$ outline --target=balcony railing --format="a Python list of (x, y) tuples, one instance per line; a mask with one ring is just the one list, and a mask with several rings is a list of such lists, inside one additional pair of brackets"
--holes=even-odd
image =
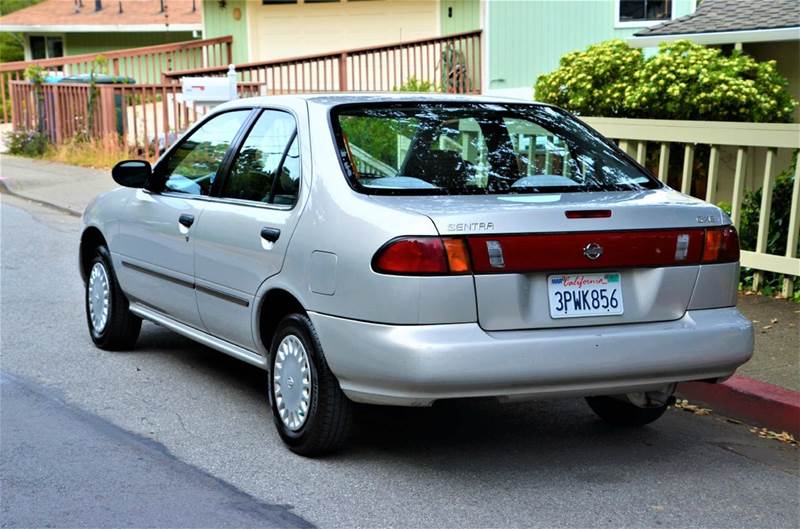
[[(262, 95), (340, 91), (386, 91), (397, 90), (412, 79), (429, 83), (438, 91), (453, 93), (481, 93), (481, 31), (472, 31), (448, 36), (340, 51), (322, 54), (248, 63), (236, 65), (240, 81), (260, 84)], [(176, 81), (182, 77), (226, 75), (228, 69), (222, 65), (217, 67), (177, 70), (164, 73), (164, 82)]]
[[(744, 193), (748, 190), (762, 189), (755, 248), (742, 250), (742, 265), (759, 271), (754, 274), (753, 290), (759, 290), (764, 280), (763, 272), (772, 272), (784, 275), (782, 293), (786, 298), (792, 294), (794, 279), (800, 275), (800, 259), (797, 254), (800, 219), (800, 162), (795, 164), (786, 250), (783, 255), (770, 254), (767, 250), (770, 237), (770, 214), (773, 202), (773, 188), (776, 176), (791, 163), (792, 158), (800, 147), (800, 124), (771, 124), (603, 118), (583, 118), (589, 124), (606, 136), (619, 141), (619, 145), (642, 165), (648, 164), (662, 182), (670, 182), (685, 194), (693, 194), (710, 202), (727, 201), (731, 206), (731, 217), (734, 224), (740, 226)], [(679, 172), (670, 172), (670, 156), (682, 158)], [(694, 156), (699, 149), (709, 154), (707, 159), (699, 160)], [(704, 168), (702, 179), (695, 173), (699, 164)]]

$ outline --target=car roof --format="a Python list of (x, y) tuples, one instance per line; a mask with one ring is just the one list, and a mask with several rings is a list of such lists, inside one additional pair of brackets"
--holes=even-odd
[(264, 96), (241, 99), (224, 104), (226, 109), (241, 107), (283, 105), (292, 106), (303, 101), (327, 107), (331, 107), (344, 104), (370, 103), (413, 102), (437, 102), (444, 103), (448, 102), (475, 103), (512, 103), (543, 104), (530, 100), (505, 97), (473, 95), (401, 92), (336, 92), (328, 93)]

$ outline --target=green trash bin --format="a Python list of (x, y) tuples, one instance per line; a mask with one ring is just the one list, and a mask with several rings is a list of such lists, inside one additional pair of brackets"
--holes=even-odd
[[(113, 76), (105, 74), (94, 74), (94, 80), (97, 85), (110, 84), (136, 84), (133, 78), (121, 76)], [(118, 134), (122, 135), (124, 131), (123, 122), (123, 106), (122, 95), (116, 94), (114, 98), (116, 130)], [(57, 81), (61, 83), (72, 83), (91, 84), (92, 74), (87, 73), (63, 77)]]

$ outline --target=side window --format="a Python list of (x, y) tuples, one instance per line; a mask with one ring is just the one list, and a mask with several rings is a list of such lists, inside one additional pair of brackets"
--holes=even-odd
[(171, 155), (166, 161), (164, 173), (166, 190), (194, 195), (208, 195), (218, 170), (231, 143), (251, 110), (243, 110), (227, 112), (211, 119), (190, 135)]
[(292, 205), (296, 202), (300, 181), (300, 160), (298, 142), (296, 136), (296, 124), (293, 116), (285, 111), (266, 110), (260, 116), (247, 137), (232, 166), (222, 191), (222, 197), (284, 205)]

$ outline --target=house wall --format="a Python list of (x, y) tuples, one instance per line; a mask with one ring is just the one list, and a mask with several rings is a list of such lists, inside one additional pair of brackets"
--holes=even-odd
[[(640, 27), (615, 28), (615, 0), (547, 0), (507, 1), (490, 0), (488, 4), (488, 55), (489, 67), (487, 92), (529, 98), (533, 96), (533, 86), (539, 76), (555, 69), (561, 57), (567, 53), (584, 49), (592, 44), (615, 38), (625, 39), (640, 29)], [(673, 0), (673, 18), (692, 13), (694, 0)]]
[(412, 40), (439, 35), (439, 0), (341, 0), (336, 2), (306, 3), (301, 0), (294, 4), (264, 5), (259, 2), (249, 2), (247, 15), (249, 27), (251, 60), (265, 60), (321, 53)]
[(73, 33), (65, 35), (65, 55), (73, 55), (147, 46), (172, 43), (193, 40), (192, 32), (171, 32), (133, 33), (119, 32), (117, 33)]
[(24, 34), (25, 40), (25, 56), (30, 58), (29, 42), (28, 38), (33, 35), (38, 36), (56, 36), (63, 38), (64, 48), (64, 54), (68, 56), (130, 48), (193, 40), (192, 32), (170, 32), (138, 33), (126, 32), (104, 33), (67, 33), (33, 32)]
[(440, 29), (442, 35), (447, 35), (477, 30), (481, 28), (481, 0), (440, 0)]
[[(218, 0), (203, 0), (203, 28), (204, 38), (212, 38), (229, 35), (233, 36), (233, 57), (234, 63), (243, 63), (252, 60), (257, 60), (258, 56), (250, 57), (248, 33), (248, 4), (247, 0), (228, 0), (224, 8), (220, 7)], [(253, 3), (259, 0), (248, 2)]]
[[(787, 78), (789, 91), (794, 99), (800, 101), (800, 41), (783, 41), (777, 42), (747, 43), (743, 45), (743, 51), (759, 61), (775, 60), (777, 69), (780, 74)], [(800, 122), (800, 107), (796, 107), (794, 114), (794, 122)]]

